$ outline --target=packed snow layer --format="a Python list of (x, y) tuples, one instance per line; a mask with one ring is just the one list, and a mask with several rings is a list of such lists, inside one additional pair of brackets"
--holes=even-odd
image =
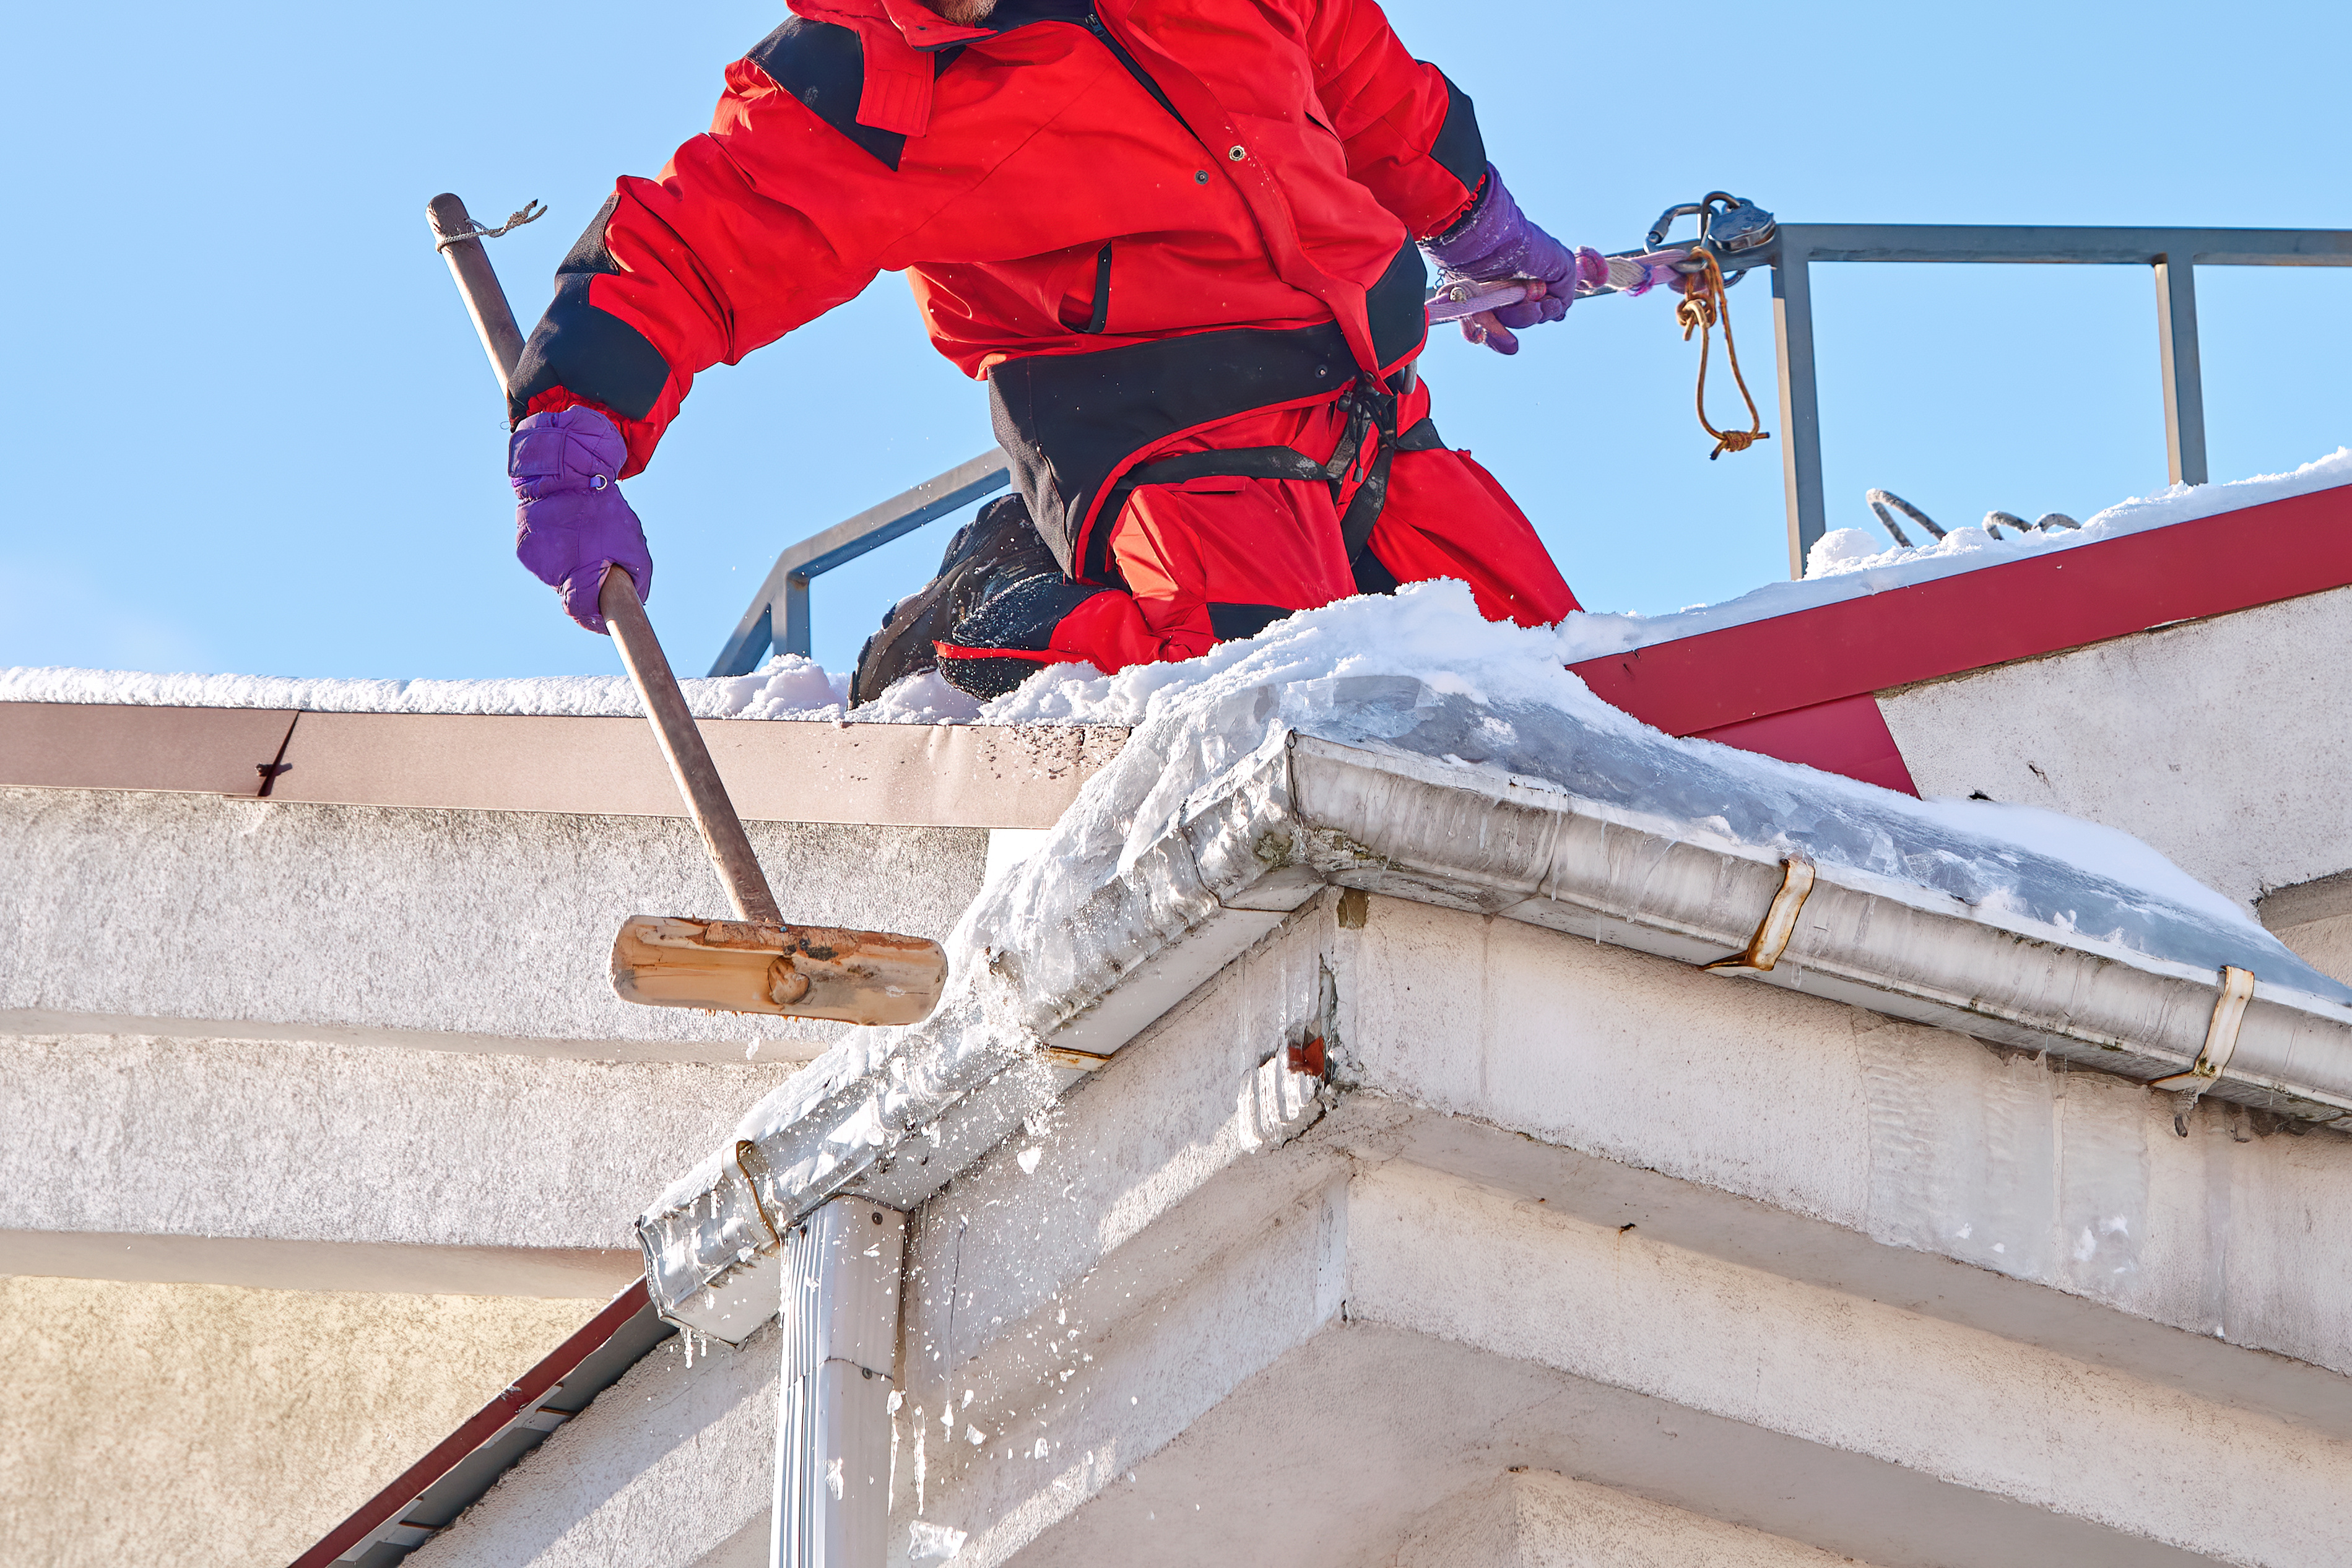
[[(583, 716), (641, 716), (644, 711), (627, 678), (617, 674), (466, 680), (333, 679), (221, 674), (156, 674), (53, 667), (15, 667), (0, 671), (0, 701), (299, 710), (320, 712)], [(685, 678), (679, 684), (698, 717), (900, 723), (970, 722), (980, 715), (980, 704), (929, 672), (900, 682), (877, 701), (846, 713), (849, 674), (830, 673), (807, 657), (785, 653), (744, 677)]]
[[(1107, 679), (1068, 667), (1045, 673), (994, 706), (1008, 716), (1034, 721), (1076, 711), (1136, 727), (1119, 758), (1087, 782), (1052, 834), (1017, 868), (994, 876), (946, 942), (954, 971), (939, 1015), (922, 1027), (855, 1030), (750, 1113), (737, 1135), (760, 1141), (870, 1083), (904, 1078), (863, 1111), (845, 1138), (884, 1141), (892, 1103), (924, 1100), (919, 1087), (968, 1077), (971, 1057), (1001, 1055), (1037, 1025), (1028, 1018), (993, 1015), (1004, 1003), (986, 977), (1003, 954), (1033, 967), (1077, 940), (1131, 953), (1143, 933), (1094, 928), (1089, 902), (1110, 884), (1146, 878), (1168, 827), (1290, 731), (1417, 756), (1463, 769), (1467, 783), (1557, 790), (1687, 841), (1776, 857), (1796, 852), (1889, 887), (1946, 895), (2074, 946), (2109, 947), (2206, 971), (2234, 963), (2326, 1001), (2352, 1005), (2352, 990), (2307, 967), (2239, 909), (2128, 834), (2031, 808), (1966, 800), (1923, 800), (1712, 742), (1667, 737), (1596, 698), (1559, 660), (1556, 632), (1486, 622), (1464, 585), (1444, 580), (1305, 612), (1185, 664), (1140, 666)], [(687, 1201), (709, 1184), (716, 1166), (688, 1174), (652, 1212)], [(942, 1059), (915, 1069), (892, 1058), (924, 1040)], [(1130, 903), (1144, 909), (1158, 896), (1144, 887)]]

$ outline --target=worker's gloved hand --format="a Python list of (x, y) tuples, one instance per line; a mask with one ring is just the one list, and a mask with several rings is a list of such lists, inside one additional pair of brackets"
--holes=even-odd
[(609, 419), (591, 408), (576, 408), (529, 416), (513, 428), (509, 475), (518, 499), (516, 554), (525, 567), (561, 593), (566, 613), (583, 627), (602, 633), (607, 630), (598, 606), (598, 591), (608, 564), (627, 570), (642, 600), (649, 597), (652, 563), (638, 519), (621, 494), (616, 479), (627, 457), (625, 439)]
[(1491, 282), (1528, 279), (1534, 283), (1529, 298), (1464, 319), (1465, 336), (1506, 355), (1517, 352), (1516, 331), (1564, 318), (1580, 278), (1590, 287), (1607, 281), (1607, 263), (1595, 252), (1570, 248), (1528, 220), (1490, 163), (1479, 200), (1467, 217), (1437, 238), (1423, 243), (1447, 282)]

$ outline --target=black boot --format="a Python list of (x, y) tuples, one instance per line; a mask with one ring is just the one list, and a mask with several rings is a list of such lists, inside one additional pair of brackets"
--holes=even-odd
[(1095, 596), (1111, 591), (1074, 581), (1055, 569), (1016, 579), (1002, 573), (992, 577), (978, 605), (952, 623), (941, 639), (958, 653), (940, 661), (941, 676), (959, 689), (985, 702), (1008, 693), (1048, 664), (1068, 662), (1069, 655), (1053, 653), (1052, 639), (1061, 623)]
[(903, 677), (938, 666), (935, 645), (995, 588), (1034, 576), (1059, 573), (1059, 566), (1033, 524), (1024, 500), (1016, 493), (992, 500), (951, 538), (937, 575), (928, 585), (892, 607), (861, 650), (851, 687), (852, 706), (872, 701)]

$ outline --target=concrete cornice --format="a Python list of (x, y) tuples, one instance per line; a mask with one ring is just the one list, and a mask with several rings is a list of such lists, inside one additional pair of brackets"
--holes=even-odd
[[(394, 714), (0, 702), (0, 786), (256, 796), (265, 765), (281, 764), (268, 798), (287, 803), (681, 817), (676, 788), (643, 720), (627, 717)], [(1114, 727), (925, 726), (716, 719), (699, 727), (745, 820), (1034, 830), (1055, 822), (1084, 780), (1117, 754), (1128, 732)]]
[(284, 1291), (470, 1295), (606, 1301), (638, 1277), (638, 1258), (627, 1249), (431, 1245), (90, 1231), (0, 1229), (0, 1273), (151, 1283), (197, 1283)]
[[(949, 1003), (930, 1023), (872, 1041), (861, 1061), (812, 1080), (800, 1102), (680, 1182), (639, 1224), (655, 1299), (667, 1315), (737, 1343), (773, 1311), (774, 1235), (838, 1192), (861, 1191), (902, 1207), (918, 1202), (1002, 1138), (1035, 1103), (1055, 1050), (1104, 1059), (1327, 886), (1337, 885), (1511, 919), (1696, 965), (1747, 949), (1784, 884), (1783, 864), (1761, 852), (1690, 842), (1672, 826), (1490, 769), (1457, 768), (1376, 744), (1345, 744), (1286, 729), (1192, 797), (1155, 839), (1100, 887), (1068, 890), (1069, 908), (1025, 911), (1024, 946), (957, 980)], [(2200, 1057), (2220, 993), (2220, 975), (2003, 916), (1929, 890), (1825, 865), (1774, 968), (1722, 983), (1775, 985), (2037, 1051), (2144, 1082), (2182, 1071)], [(2304, 1120), (2352, 1128), (2352, 1009), (2264, 981), (2259, 973), (2231, 1061), (2206, 1092)], [(1024, 912), (982, 904), (974, 916), (978, 936)]]

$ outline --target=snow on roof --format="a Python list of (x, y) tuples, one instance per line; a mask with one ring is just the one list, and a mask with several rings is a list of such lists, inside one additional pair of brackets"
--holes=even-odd
[[(1860, 529), (1835, 529), (1817, 544), (1801, 581), (1772, 583), (1721, 603), (1656, 616), (1599, 612), (1572, 613), (1557, 630), (1554, 657), (1567, 664), (1945, 577), (2352, 483), (2352, 449), (2341, 449), (2290, 473), (2199, 486), (2175, 486), (2150, 497), (2129, 499), (2095, 514), (2078, 531), (2026, 533), (1996, 539), (1979, 527), (1957, 528), (1931, 547), (1876, 550), (1876, 538)], [(635, 716), (643, 712), (628, 682), (619, 674), (461, 680), (341, 679), (109, 671), (58, 667), (0, 668), (0, 701), (281, 709), (329, 712)], [(846, 711), (849, 677), (799, 655), (784, 654), (748, 675), (683, 680), (688, 703), (698, 717), (898, 723), (1129, 723), (1132, 700), (1151, 680), (1097, 689), (1058, 666), (994, 703), (980, 704), (929, 671), (898, 683), (876, 702)]]
[[(128, 672), (55, 667), (0, 668), (0, 701), (269, 709), (373, 714), (450, 714), (551, 716), (641, 716), (644, 709), (625, 675), (587, 675), (453, 680), (350, 679)], [(785, 654), (744, 677), (685, 678), (680, 684), (696, 716), (923, 724), (972, 721), (981, 706), (929, 672), (900, 683), (880, 699), (845, 716), (849, 675), (829, 673), (806, 656)]]
[[(2334, 1004), (2352, 1004), (2352, 990), (2305, 965), (2237, 906), (2129, 834), (2031, 807), (1968, 800), (1924, 800), (1713, 742), (1668, 737), (1596, 698), (1559, 661), (1556, 632), (1486, 622), (1463, 584), (1444, 580), (1305, 612), (1184, 664), (1139, 666), (1109, 678), (1070, 667), (1044, 674), (995, 706), (1006, 717), (1031, 722), (1076, 715), (1137, 726), (1118, 759), (1091, 779), (1033, 856), (985, 887), (947, 941), (953, 974), (940, 1019), (983, 1007), (975, 986), (989, 954), (1055, 951), (1054, 936), (1084, 925), (1096, 890), (1139, 874), (1152, 842), (1285, 728), (1346, 744), (1407, 754), (1458, 769), (1470, 787), (1551, 790), (1677, 840), (1751, 854), (1806, 856), (1912, 899), (1956, 899), (2010, 927), (2041, 931), (2071, 946), (2126, 952), (2210, 975), (2225, 963), (2257, 969), (2266, 982)], [(905, 1040), (960, 1026), (937, 1021), (910, 1030), (856, 1030), (745, 1117), (737, 1136), (761, 1140), (880, 1071)], [(664, 1197), (679, 1203), (709, 1176), (698, 1167)], [(1106, 929), (1087, 939), (1118, 946), (1127, 935)]]
[(1956, 528), (1929, 547), (1880, 549), (1880, 538), (1859, 528), (1833, 529), (1813, 546), (1803, 580), (1771, 583), (1729, 601), (1659, 616), (1601, 613), (1570, 616), (1560, 627), (1561, 658), (1570, 664), (1824, 605), (2309, 493), (2352, 484), (2352, 449), (2341, 449), (2288, 473), (2195, 486), (2175, 485), (2150, 497), (2127, 499), (2091, 516), (2078, 530), (2010, 532), (1998, 539), (1978, 526)]

